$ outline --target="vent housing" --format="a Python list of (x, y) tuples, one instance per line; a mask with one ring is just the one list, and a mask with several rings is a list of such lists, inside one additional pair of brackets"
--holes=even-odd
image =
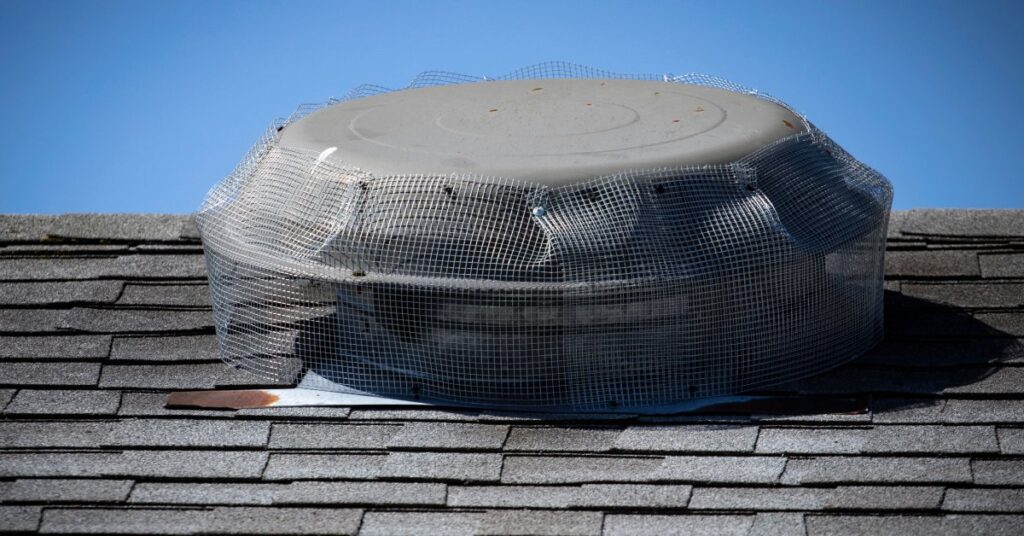
[(205, 247), (220, 354), (226, 361), (274, 381), (293, 381), (304, 375), (304, 387), (458, 405), (564, 411), (601, 411), (664, 406), (695, 398), (734, 394), (812, 375), (859, 356), (883, 335), (883, 254), (892, 190), (885, 177), (851, 157), (820, 130), (777, 99), (715, 78), (697, 75), (622, 76), (565, 63), (545, 63), (493, 79), (427, 72), (399, 92), (364, 85), (343, 99), (306, 107), (270, 128), (233, 173), (212, 189), (196, 216)]

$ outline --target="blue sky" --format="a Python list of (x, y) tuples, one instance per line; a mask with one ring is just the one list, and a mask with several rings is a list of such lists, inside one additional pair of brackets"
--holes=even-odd
[(0, 213), (101, 212), (192, 212), (212, 185), (229, 172), (272, 119), (288, 115), (300, 103), (324, 101), (362, 83), (401, 86), (423, 69), (493, 76), (546, 60), (565, 60), (617, 72), (713, 74), (772, 93), (793, 105), (860, 159), (886, 174), (895, 185), (895, 207), (1024, 207), (1024, 174), (1016, 158), (1024, 153), (1024, 27), (1024, 2), (597, 2), (548, 0), (543, 2), (322, 2), (204, 1), (0, 2), (0, 91), (4, 123), (0, 131)]

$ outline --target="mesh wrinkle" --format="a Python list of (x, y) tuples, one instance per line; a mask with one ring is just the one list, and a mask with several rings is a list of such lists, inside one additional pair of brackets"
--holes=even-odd
[[(232, 173), (210, 191), (196, 216), (204, 244), (220, 356), (266, 379), (292, 381), (312, 371), (305, 387), (473, 406), (585, 411), (662, 406), (694, 398), (733, 394), (815, 374), (857, 357), (879, 341), (883, 333), (883, 254), (893, 189), (882, 175), (854, 159), (809, 122), (807, 131), (779, 140), (731, 164), (667, 169), (639, 169), (555, 187), (518, 179), (457, 175), (378, 176), (278, 144), (281, 128), (321, 107), (305, 104), (286, 120), (274, 123)], [(784, 105), (774, 98), (716, 78), (699, 75), (620, 75), (568, 63), (548, 62), (494, 78), (425, 71), (408, 88), (498, 80), (545, 78), (634, 78), (710, 86), (750, 94)], [(391, 91), (378, 86), (361, 86), (327, 105)]]

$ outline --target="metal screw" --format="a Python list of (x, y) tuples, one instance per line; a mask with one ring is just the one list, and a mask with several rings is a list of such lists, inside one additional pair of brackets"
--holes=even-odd
[(532, 210), (532, 215), (535, 217), (543, 217), (546, 213), (546, 209), (543, 207), (537, 206), (539, 207), (534, 207)]

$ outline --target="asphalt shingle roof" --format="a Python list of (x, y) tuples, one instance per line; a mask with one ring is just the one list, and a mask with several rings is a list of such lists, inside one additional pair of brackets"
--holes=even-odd
[[(409, 408), (280, 408), (228, 411), (164, 408), (167, 391), (263, 384), (256, 378), (218, 362), (200, 242), (187, 217), (120, 215), (0, 216), (0, 530), (78, 533), (585, 534), (1019, 534), (1024, 526), (1024, 211), (913, 210), (894, 214), (887, 238), (887, 339), (861, 359), (823, 375), (771, 389), (768, 393), (801, 398), (811, 410), (798, 415), (562, 415)], [(812, 408), (840, 407), (851, 399), (864, 402), (866, 413), (830, 413)]]

